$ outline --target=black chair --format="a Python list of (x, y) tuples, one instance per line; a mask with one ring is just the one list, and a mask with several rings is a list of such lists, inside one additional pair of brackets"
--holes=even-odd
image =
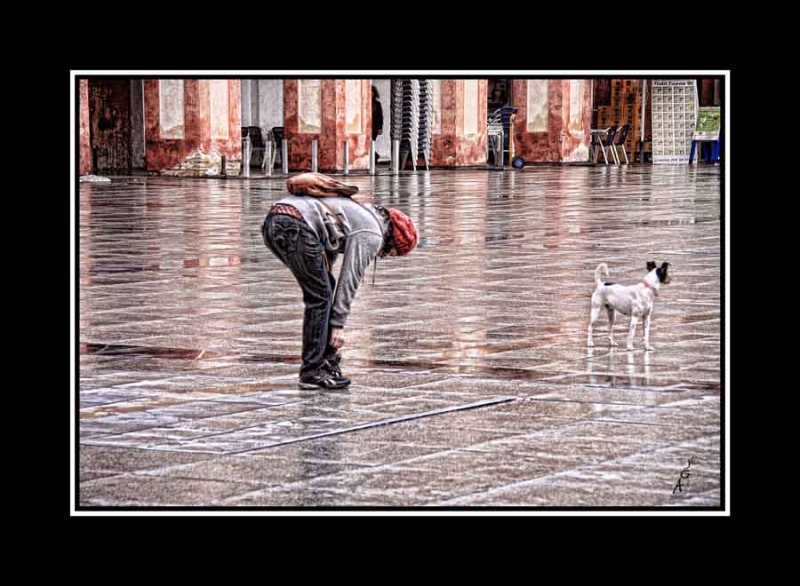
[[(619, 165), (619, 161), (613, 149), (613, 144), (615, 135), (618, 129), (614, 126), (612, 126), (603, 131), (593, 133), (591, 145), (595, 148), (599, 146), (603, 154), (605, 163), (607, 166), (609, 163), (606, 154), (606, 148), (608, 148), (611, 153), (613, 162)], [(606, 137), (605, 142), (604, 142), (600, 135), (605, 133)]]
[(591, 163), (597, 163), (597, 151), (600, 150), (603, 155), (605, 164), (608, 165), (608, 162), (606, 154), (605, 147), (600, 137), (601, 132), (599, 129), (596, 131), (592, 131), (591, 136), (591, 142), (590, 144), (592, 157), (591, 158)]
[(619, 129), (618, 127), (612, 125), (607, 131), (606, 136), (605, 145), (611, 152), (613, 160), (615, 164), (619, 165), (619, 159), (613, 147), (614, 145), (614, 140), (615, 136)]
[(242, 127), (242, 138), (249, 137), (250, 139), (252, 148), (250, 166), (262, 166), (263, 158), (266, 150), (263, 136), (263, 132), (261, 128), (257, 126), (249, 126), (247, 127)]
[(626, 124), (621, 127), (616, 135), (616, 140), (611, 141), (609, 138), (611, 148), (612, 148), (617, 160), (617, 164), (619, 164), (619, 158), (617, 150), (617, 147), (621, 147), (626, 160), (626, 164), (629, 164), (629, 162), (625, 146), (625, 142), (628, 134), (630, 130), (630, 124)]
[(280, 164), (282, 164), (282, 149), (281, 147), (284, 136), (284, 127), (273, 127), (268, 134), (272, 144), (272, 160), (270, 163), (273, 169), (280, 157)]
[(500, 166), (503, 152), (503, 145), (504, 129), (501, 110), (497, 109), (488, 116), (487, 123), (488, 138), (487, 143), (487, 163), (491, 160), (495, 166)]

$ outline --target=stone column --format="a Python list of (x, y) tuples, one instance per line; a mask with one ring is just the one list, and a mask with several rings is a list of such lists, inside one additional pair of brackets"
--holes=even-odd
[(577, 162), (588, 161), (591, 117), (590, 80), (514, 80), (514, 105), (518, 110), (513, 131), (515, 139), (516, 155), (521, 156), (527, 162)]
[(434, 81), (434, 86), (441, 94), (435, 96), (434, 115), (434, 129), (432, 137), (432, 162), (434, 166), (454, 167), (486, 165), (486, 147), (488, 138), (487, 127), (487, 83), (486, 79), (474, 80), (444, 80)]
[(87, 175), (92, 173), (92, 161), (90, 141), (89, 89), (89, 83), (87, 79), (81, 79), (79, 82), (78, 94), (79, 108), (79, 151), (78, 155), (79, 159), (79, 175)]
[(699, 104), (700, 107), (707, 107), (715, 105), (715, 80), (712, 78), (706, 78), (699, 80), (698, 84)]
[(344, 140), (349, 142), (349, 169), (356, 170), (369, 168), (369, 145), (371, 138), (371, 100), (369, 80), (284, 80), (284, 119), (285, 135), (289, 142), (289, 170), (294, 171), (306, 171), (311, 169), (311, 143), (316, 138), (319, 142), (319, 171), (324, 172), (335, 172), (344, 169)]
[(589, 146), (591, 138), (590, 130), (591, 124), (591, 80), (561, 80), (562, 88), (562, 121), (561, 162), (589, 162)]

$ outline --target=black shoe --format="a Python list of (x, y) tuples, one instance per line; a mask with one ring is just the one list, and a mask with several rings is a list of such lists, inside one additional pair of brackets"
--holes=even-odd
[(326, 363), (326, 369), (337, 378), (344, 378), (342, 374), (341, 365), (340, 366), (342, 355), (338, 353), (327, 358)]
[(351, 380), (345, 377), (337, 376), (324, 369), (321, 373), (313, 376), (305, 376), (300, 378), (299, 388), (304, 390), (327, 389), (341, 389), (351, 385)]

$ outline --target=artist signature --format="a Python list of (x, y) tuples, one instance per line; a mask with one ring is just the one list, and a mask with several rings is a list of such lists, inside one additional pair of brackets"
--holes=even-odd
[(696, 458), (697, 457), (693, 456), (687, 460), (687, 467), (681, 471), (680, 476), (674, 489), (672, 493), (674, 495), (677, 493), (682, 493), (684, 485), (681, 480), (688, 480), (691, 474), (689, 471), (692, 464), (696, 462)]

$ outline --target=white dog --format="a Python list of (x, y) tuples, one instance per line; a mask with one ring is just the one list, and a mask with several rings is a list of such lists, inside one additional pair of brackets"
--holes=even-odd
[(593, 347), (593, 326), (599, 317), (601, 308), (605, 307), (608, 314), (609, 324), (609, 330), (608, 337), (610, 346), (618, 346), (613, 337), (613, 330), (615, 311), (631, 317), (629, 332), (627, 340), (627, 350), (633, 350), (633, 340), (636, 326), (640, 317), (644, 317), (644, 341), (646, 350), (654, 350), (649, 341), (650, 322), (654, 301), (662, 284), (667, 284), (671, 281), (668, 272), (669, 262), (665, 262), (658, 269), (655, 262), (649, 261), (647, 265), (648, 273), (640, 283), (630, 286), (623, 286), (600, 280), (601, 270), (607, 278), (609, 274), (607, 265), (603, 262), (595, 269), (595, 278), (597, 286), (591, 298), (591, 310), (587, 346)]

